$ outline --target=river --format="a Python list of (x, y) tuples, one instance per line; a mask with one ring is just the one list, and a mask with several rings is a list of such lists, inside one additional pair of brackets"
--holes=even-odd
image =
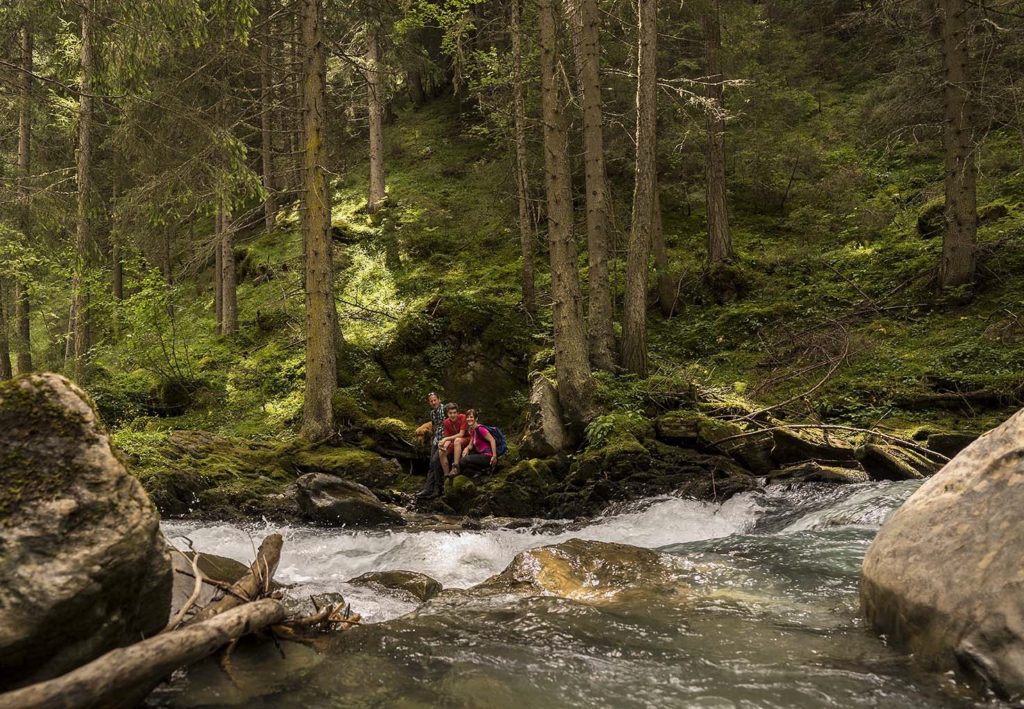
[[(860, 562), (881, 522), (917, 488), (916, 482), (779, 486), (737, 496), (720, 506), (665, 496), (622, 506), (585, 525), (475, 531), (354, 532), (303, 527), (252, 527), (167, 521), (162, 527), (171, 539), (186, 535), (199, 550), (247, 561), (264, 533), (281, 531), (285, 547), (276, 577), (296, 599), (323, 592), (341, 592), (367, 624), (336, 636), (321, 654), (284, 642), (285, 660), (271, 644), (234, 651), (231, 678), (210, 662), (178, 673), (149, 699), (152, 706), (337, 707), (691, 707), (959, 707), (977, 704), (951, 677), (917, 671), (903, 654), (893, 651), (859, 619), (857, 587)], [(633, 593), (609, 603), (585, 603), (552, 596), (447, 594), (421, 607), (344, 583), (365, 571), (403, 569), (424, 572), (450, 588), (468, 588), (501, 571), (519, 551), (575, 538), (631, 544), (660, 551), (684, 592), (674, 595)]]

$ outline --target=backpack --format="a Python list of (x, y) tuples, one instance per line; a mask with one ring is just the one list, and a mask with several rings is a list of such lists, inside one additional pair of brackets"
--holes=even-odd
[(497, 456), (503, 456), (507, 451), (507, 444), (505, 435), (498, 426), (489, 425), (485, 427), (491, 434), (495, 441), (497, 450), (496, 451)]

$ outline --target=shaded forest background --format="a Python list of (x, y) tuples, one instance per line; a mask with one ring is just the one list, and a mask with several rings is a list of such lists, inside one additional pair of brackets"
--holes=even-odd
[[(302, 4), (318, 13), (326, 70), (324, 129), (337, 331), (333, 423), (374, 418), (423, 419), (425, 392), (434, 389), (513, 431), (522, 423), (531, 372), (556, 373), (545, 163), (540, 15), (533, 3), (480, 0), (377, 2), (51, 2), (26, 0), (0, 9), (0, 376), (34, 370), (66, 371), (86, 387), (123, 449), (141, 457), (171, 429), (196, 429), (239, 438), (290, 438), (301, 426), (307, 365), (302, 218), (304, 133)], [(703, 0), (657, 7), (654, 253), (649, 286), (641, 287), (648, 370), (638, 376), (595, 363), (587, 430), (592, 438), (696, 387), (712, 387), (737, 401), (775, 402), (792, 418), (886, 428), (912, 436), (926, 428), (982, 430), (1022, 401), (1024, 378), (1024, 3)], [(622, 339), (637, 169), (638, 8), (628, 2), (597, 3), (610, 292), (616, 356)], [(577, 264), (584, 295), (591, 293), (584, 110), (572, 3), (557, 9), (551, 78), (565, 120)], [(977, 234), (967, 278), (947, 280), (941, 265), (951, 217), (944, 198), (951, 86), (959, 90), (970, 118), (959, 147), (977, 171)], [(720, 135), (729, 246), (716, 254), (709, 236), (709, 135)], [(962, 82), (945, 79), (942, 17), (964, 21), (956, 40), (968, 71)], [(524, 253), (533, 260), (534, 304), (524, 295)], [(515, 114), (523, 96), (518, 152)]]

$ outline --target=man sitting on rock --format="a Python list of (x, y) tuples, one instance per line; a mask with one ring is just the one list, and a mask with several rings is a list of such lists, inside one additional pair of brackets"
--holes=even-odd
[(460, 461), (451, 468), (456, 475), (460, 472), (460, 468), (471, 470), (481, 470), (492, 468), (497, 464), (498, 456), (498, 447), (494, 437), (490, 431), (478, 422), (478, 414), (476, 410), (471, 408), (466, 411), (466, 421), (470, 440), (468, 446), (464, 447)]
[(444, 422), (444, 436), (438, 445), (438, 460), (445, 477), (456, 474), (456, 470), (448, 470), (453, 460), (457, 470), (458, 464), (463, 450), (470, 442), (469, 434), (467, 430), (466, 415), (459, 413), (457, 405), (453, 402), (449, 402), (445, 407), (446, 415)]

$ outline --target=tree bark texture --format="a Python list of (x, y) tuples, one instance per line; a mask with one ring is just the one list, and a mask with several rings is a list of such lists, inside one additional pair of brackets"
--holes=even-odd
[(656, 182), (654, 191), (652, 229), (652, 242), (654, 247), (656, 282), (659, 306), (662, 315), (667, 318), (671, 316), (675, 305), (675, 293), (664, 235), (660, 203), (659, 186)]
[(623, 367), (638, 376), (646, 377), (648, 372), (646, 328), (647, 297), (656, 175), (656, 82), (657, 0), (638, 0), (638, 58), (636, 152), (635, 180), (624, 299), (621, 358)]
[(215, 264), (213, 278), (214, 282), (216, 334), (223, 334), (223, 279), (222, 250), (221, 246), (223, 226), (222, 221), (222, 211), (219, 204), (214, 216)]
[(240, 637), (281, 622), (287, 614), (279, 601), (268, 598), (255, 601), (226, 612), (204, 622), (190, 625), (172, 632), (163, 633), (129, 646), (113, 650), (91, 662), (61, 677), (0, 695), (0, 704), (8, 709), (65, 709), (69, 707), (104, 709), (125, 709), (136, 706), (162, 681), (176, 669), (194, 663)]
[(260, 53), (261, 69), (260, 75), (261, 85), (261, 136), (262, 182), (265, 193), (264, 204), (265, 228), (269, 231), (275, 227), (277, 211), (276, 185), (274, 177), (273, 144), (273, 63), (272, 48), (273, 34), (271, 30), (272, 0), (263, 0), (262, 17), (265, 27)]
[(221, 224), (221, 238), (220, 242), (221, 258), (222, 316), (222, 334), (230, 335), (238, 333), (237, 281), (234, 251), (234, 231), (229, 212), (222, 201), (218, 204)]
[(327, 156), (324, 132), (326, 93), (326, 74), (320, 0), (301, 0), (303, 115), (304, 126), (302, 223), (305, 259), (306, 359), (303, 435), (314, 441), (324, 440), (333, 434), (332, 398), (336, 387), (335, 311), (330, 230), (331, 200), (324, 171)]
[[(19, 86), (19, 115), (17, 161), (17, 183), (20, 225), (26, 243), (32, 243), (32, 212), (29, 180), (31, 173), (31, 102), (33, 59), (33, 36), (27, 20), (21, 27), (21, 71)], [(16, 370), (20, 375), (33, 370), (31, 348), (30, 301), (27, 283), (21, 278), (15, 280), (13, 289), (14, 311), (14, 336), (13, 340), (16, 359)]]
[(976, 192), (976, 168), (973, 148), (974, 120), (970, 95), (970, 76), (965, 0), (938, 0), (937, 5), (942, 28), (942, 43), (945, 78), (944, 84), (945, 218), (942, 259), (939, 270), (939, 284), (941, 288), (955, 287), (973, 281), (975, 268), (975, 248), (977, 225)]
[(86, 381), (86, 357), (90, 346), (88, 322), (88, 292), (87, 271), (92, 243), (92, 207), (93, 79), (95, 64), (92, 23), (94, 19), (95, 0), (83, 0), (81, 15), (81, 33), (78, 126), (78, 145), (76, 159), (77, 199), (76, 219), (75, 260), (72, 282), (74, 323), (73, 330), (72, 372), (74, 380), (80, 384)]
[(709, 104), (706, 122), (707, 135), (705, 160), (708, 261), (713, 264), (731, 261), (735, 256), (732, 246), (726, 196), (724, 138), (726, 128), (723, 99), (723, 76), (720, 59), (721, 41), (719, 1), (714, 0), (711, 9), (702, 18), (705, 40), (705, 54), (707, 81), (705, 94)]
[(4, 279), (0, 279), (0, 380), (7, 380), (12, 378), (13, 374), (12, 366), (9, 349), (9, 339), (8, 314), (13, 310), (9, 305), (9, 296), (7, 287)]
[(367, 210), (372, 213), (380, 207), (385, 198), (383, 119), (383, 90), (380, 67), (381, 57), (379, 40), (374, 26), (367, 25), (367, 32), (366, 72), (369, 130), (370, 177)]
[(570, 425), (578, 431), (587, 420), (590, 414), (592, 382), (582, 310), (582, 299), (577, 270), (577, 252), (573, 231), (573, 211), (566, 120), (559, 94), (560, 77), (556, 33), (556, 18), (552, 0), (540, 0), (538, 4), (541, 48), (542, 109), (544, 132), (545, 175), (554, 333), (555, 363), (559, 398)]
[(522, 261), (521, 277), (522, 297), (524, 308), (531, 315), (536, 312), (536, 306), (533, 233), (533, 225), (529, 208), (529, 188), (526, 137), (526, 117), (523, 75), (522, 71), (521, 16), (520, 0), (510, 0), (511, 11), (510, 22), (510, 30), (513, 66), (513, 99), (516, 184), (518, 215)]
[(566, 8), (574, 46), (576, 76), (582, 103), (588, 257), (589, 310), (588, 315), (590, 360), (595, 367), (609, 371), (614, 365), (613, 309), (609, 276), (609, 200), (604, 156), (603, 123), (600, 74), (600, 21), (596, 0), (566, 0)]

